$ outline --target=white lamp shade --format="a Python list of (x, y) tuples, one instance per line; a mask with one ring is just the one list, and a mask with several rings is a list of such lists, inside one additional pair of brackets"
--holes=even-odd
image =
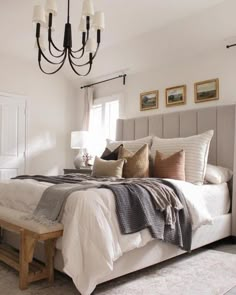
[(88, 142), (88, 132), (86, 131), (74, 131), (72, 132), (71, 133), (71, 148), (74, 149), (82, 149), (86, 147)]
[(57, 4), (56, 0), (47, 0), (46, 3), (45, 9), (46, 9), (47, 14), (52, 13), (54, 17), (55, 16), (57, 15)]
[[(41, 50), (44, 51), (46, 50), (45, 39), (44, 35), (40, 35), (39, 42)], [(37, 49), (38, 49), (37, 39), (36, 39), (34, 48)]]
[(33, 20), (32, 18), (33, 23), (40, 23), (41, 25), (45, 25), (46, 21), (45, 15), (45, 11), (43, 7), (40, 5), (36, 5), (34, 6), (33, 15)]
[(101, 11), (97, 12), (96, 12), (93, 18), (93, 26), (95, 30), (99, 30), (103, 31), (105, 28), (105, 21), (104, 12), (99, 12)]
[(87, 42), (86, 47), (86, 51), (91, 53), (95, 53), (97, 46), (97, 44), (95, 38), (91, 37), (93, 38), (89, 38), (89, 40)]
[(84, 0), (83, 5), (82, 12), (83, 16), (93, 16), (94, 14), (94, 8), (92, 0)]
[(79, 26), (78, 30), (79, 28), (79, 31), (84, 32), (86, 32), (86, 19), (82, 17), (80, 22)]

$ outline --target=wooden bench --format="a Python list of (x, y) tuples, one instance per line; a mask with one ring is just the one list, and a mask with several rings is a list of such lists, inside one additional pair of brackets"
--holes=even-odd
[[(27, 289), (29, 283), (43, 279), (47, 279), (51, 284), (54, 280), (54, 259), (55, 245), (57, 238), (61, 237), (63, 233), (63, 228), (62, 224), (43, 225), (34, 221), (24, 219), (27, 214), (22, 212), (1, 206), (0, 207), (0, 227), (5, 230), (17, 233), (20, 235), (19, 253), (12, 248), (3, 243), (0, 243), (0, 261), (1, 261), (12, 267), (19, 272), (19, 288), (22, 290)], [(44, 241), (45, 255), (45, 264), (33, 260), (34, 249), (38, 241)]]

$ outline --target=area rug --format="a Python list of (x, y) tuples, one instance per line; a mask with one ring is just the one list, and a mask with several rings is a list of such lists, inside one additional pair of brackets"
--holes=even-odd
[[(189, 254), (185, 254), (165, 262), (134, 273), (103, 284), (96, 288), (94, 295), (186, 295), (223, 295), (236, 285), (236, 255), (213, 250), (207, 250), (201, 249)], [(29, 289), (21, 292), (18, 288), (18, 274), (10, 268), (5, 265), (0, 263), (0, 294), (5, 295), (80, 295), (71, 281), (67, 276), (57, 273), (55, 282), (53, 286), (49, 286), (45, 281), (38, 282), (30, 285)]]

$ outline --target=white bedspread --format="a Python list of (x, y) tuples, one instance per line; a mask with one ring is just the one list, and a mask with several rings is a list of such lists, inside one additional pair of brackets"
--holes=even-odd
[[(152, 238), (147, 229), (140, 232), (128, 235), (121, 235), (120, 232), (115, 210), (114, 194), (109, 189), (91, 189), (87, 191), (78, 191), (70, 195), (66, 204), (62, 220), (64, 227), (64, 232), (63, 236), (57, 243), (57, 248), (62, 251), (64, 262), (64, 271), (73, 279), (74, 283), (80, 292), (84, 295), (90, 294), (94, 289), (99, 281), (113, 270), (113, 262), (126, 252), (139, 247), (146, 245)], [(0, 182), (0, 205), (26, 212), (32, 213), (36, 206), (44, 190), (52, 184), (46, 183), (42, 183), (31, 180), (12, 180), (10, 181)], [(184, 193), (189, 209), (192, 220), (193, 230), (203, 225), (212, 223), (212, 219), (201, 195), (201, 187), (186, 182), (171, 180)]]

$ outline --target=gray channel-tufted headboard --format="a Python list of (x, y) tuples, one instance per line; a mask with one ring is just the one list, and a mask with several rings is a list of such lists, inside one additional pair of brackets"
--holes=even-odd
[(211, 142), (209, 154), (209, 163), (218, 165), (232, 169), (234, 168), (234, 154), (235, 132), (235, 114), (236, 104), (222, 106), (212, 107), (176, 112), (145, 117), (141, 117), (132, 119), (119, 119), (117, 122), (117, 140), (132, 140), (144, 137), (150, 135), (155, 135), (162, 138), (185, 137), (198, 134), (211, 129), (214, 129), (214, 136)]
[[(214, 136), (211, 142), (209, 154), (209, 163), (229, 168), (236, 172), (236, 152), (235, 154), (236, 138), (235, 134), (236, 104), (228, 105), (190, 110), (170, 113), (130, 119), (119, 119), (117, 122), (117, 140), (132, 140), (144, 137), (150, 135), (155, 135), (162, 138), (185, 137), (201, 133), (208, 130), (213, 129), (214, 131)], [(236, 237), (236, 177), (234, 176), (233, 182), (232, 205), (232, 235)]]

